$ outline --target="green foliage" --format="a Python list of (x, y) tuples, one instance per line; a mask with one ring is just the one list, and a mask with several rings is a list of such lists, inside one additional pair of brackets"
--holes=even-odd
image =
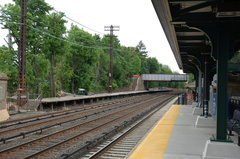
[(240, 51), (238, 51), (234, 56), (233, 58), (228, 61), (231, 63), (240, 63)]
[[(74, 25), (71, 26), (70, 30), (67, 30), (65, 25), (67, 22), (64, 18), (64, 13), (59, 12), (55, 14), (52, 7), (43, 0), (28, 0), (27, 25), (27, 49), (26, 66), (27, 88), (31, 93), (42, 93), (44, 97), (52, 96), (52, 90), (61, 90), (72, 93), (76, 92), (79, 88), (83, 88), (89, 91), (98, 92), (106, 91), (108, 86), (109, 54), (110, 39), (108, 34), (101, 37), (98, 35), (93, 35)], [(156, 58), (152, 57), (148, 57), (148, 52), (145, 44), (141, 41), (134, 47), (121, 46), (119, 38), (114, 37), (113, 42), (113, 89), (116, 90), (120, 88), (127, 88), (131, 85), (133, 75), (138, 75), (151, 73), (171, 74), (173, 73), (169, 67), (158, 62)], [(13, 90), (17, 90), (18, 70), (18, 62), (19, 56), (18, 49), (20, 40), (19, 36), (20, 20), (20, 0), (13, 0), (14, 4), (8, 4), (0, 8), (4, 12), (0, 18), (3, 23), (2, 27), (8, 30), (13, 40), (9, 47), (3, 46), (0, 47), (0, 72), (6, 73), (10, 79), (8, 83), (8, 89)], [(169, 82), (152, 82), (149, 87), (169, 87), (182, 88), (185, 83)]]
[(159, 63), (156, 58), (151, 58), (150, 56), (147, 60), (149, 73), (152, 74), (156, 73), (160, 73), (160, 70)]
[(99, 51), (96, 50), (98, 49), (87, 47), (83, 47), (86, 46), (91, 46), (95, 44), (95, 41), (91, 34), (88, 33), (80, 29), (76, 26), (72, 25), (72, 26), (69, 32), (69, 39), (70, 39), (77, 42), (83, 46), (73, 45), (70, 45), (69, 52), (67, 56), (67, 60), (68, 64), (73, 70), (72, 77), (71, 75), (72, 87), (72, 92), (76, 92), (79, 88), (84, 88), (89, 91), (91, 91), (93, 86), (92, 82), (94, 81), (95, 77), (93, 70), (95, 65), (99, 59)]
[(189, 75), (188, 83), (191, 83), (195, 81), (194, 78), (194, 74), (191, 73), (187, 75)]
[(141, 41), (140, 41), (136, 47), (136, 50), (139, 56), (147, 57), (148, 55), (147, 56), (148, 51), (146, 51), (146, 47), (144, 43)]
[(0, 72), (3, 73), (7, 74), (8, 78), (9, 76), (8, 85), (8, 89), (11, 90), (16, 90), (17, 87), (18, 77), (17, 58), (16, 60), (14, 56), (15, 54), (15, 52), (9, 49), (5, 46), (1, 46), (3, 47), (0, 47)]
[[(27, 89), (32, 93), (39, 93), (40, 89), (39, 87), (42, 82), (43, 84), (48, 73), (47, 68), (48, 70), (48, 62), (43, 55), (44, 46), (46, 46), (45, 39), (42, 33), (35, 30), (45, 29), (48, 19), (47, 14), (52, 8), (43, 0), (28, 0), (27, 19), (27, 42), (26, 47), (27, 45), (26, 67), (26, 71)], [(20, 15), (20, 0), (14, 0), (15, 4), (8, 4), (1, 8), (3, 15), (0, 20), (4, 22), (2, 27), (9, 30), (9, 33), (13, 40), (9, 45), (11, 46), (15, 44), (18, 46), (16, 50), (20, 47), (19, 43), (20, 43), (19, 27)], [(19, 55), (17, 51), (13, 51), (15, 54), (11, 56), (17, 61)], [(11, 84), (10, 89), (17, 89), (17, 86), (12, 86)], [(18, 70), (18, 64), (16, 61), (16, 70)], [(16, 72), (16, 77), (18, 74)], [(10, 49), (13, 50), (13, 48)], [(14, 78), (17, 79), (19, 78)]]

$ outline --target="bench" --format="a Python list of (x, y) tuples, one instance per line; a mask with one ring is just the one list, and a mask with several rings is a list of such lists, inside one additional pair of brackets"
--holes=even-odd
[(232, 119), (228, 120), (227, 123), (227, 128), (229, 132), (229, 135), (232, 135), (232, 131), (236, 132), (238, 135), (238, 146), (240, 146), (240, 110), (238, 109), (234, 110), (234, 111)]

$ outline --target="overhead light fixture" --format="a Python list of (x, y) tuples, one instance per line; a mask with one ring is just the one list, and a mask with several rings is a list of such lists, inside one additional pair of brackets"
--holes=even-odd
[(194, 60), (192, 56), (188, 56), (188, 61), (193, 62), (193, 60)]
[(186, 22), (182, 21), (171, 21), (170, 23), (173, 25), (186, 25)]
[(232, 17), (240, 17), (240, 12), (236, 12), (238, 11), (234, 12), (217, 12), (216, 15), (217, 18)]
[(240, 2), (236, 1), (234, 2), (222, 2), (218, 3), (216, 11), (216, 17), (218, 18), (233, 17), (240, 17), (240, 10), (239, 5), (240, 7)]

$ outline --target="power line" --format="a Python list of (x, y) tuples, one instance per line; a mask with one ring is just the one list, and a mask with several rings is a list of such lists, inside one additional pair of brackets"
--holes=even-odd
[[(53, 38), (63, 41), (70, 43), (74, 45), (91, 48), (100, 49), (110, 49), (109, 45), (104, 43), (93, 41), (94, 42), (96, 43), (94, 44), (100, 44), (105, 45), (104, 47), (96, 46), (89, 47), (89, 46), (79, 44), (77, 41), (73, 41), (73, 40), (62, 37), (58, 37), (60, 36), (56, 34), (48, 31), (46, 30), (44, 31), (36, 28), (36, 25), (35, 27), (31, 26), (33, 24), (29, 24), (31, 25), (27, 25), (31, 28), (37, 31), (47, 35)], [(0, 24), (3, 24), (3, 22), (7, 23), (18, 24), (18, 25), (23, 23), (12, 22), (4, 21), (0, 21)], [(114, 49), (119, 52), (123, 52), (127, 53), (127, 51), (122, 50), (118, 49)], [(92, 42), (91, 40), (80, 37), (77, 37), (83, 39), (83, 40), (87, 40), (91, 42)], [(29, 18), (33, 20), (35, 19), (31, 18)], [(45, 24), (46, 23), (40, 22), (41, 23)], [(53, 27), (49, 26), (50, 27), (54, 29)], [(78, 36), (74, 36), (72, 37), (76, 37)], [(49, 25), (44, 25), (47, 26)], [(38, 20), (37, 22), (39, 22)], [(66, 33), (65, 31), (64, 33)]]
[[(41, 32), (52, 37), (56, 39), (70, 43), (74, 45), (76, 45), (88, 48), (103, 49), (110, 49), (109, 45), (101, 42), (96, 41), (92, 41), (88, 39), (76, 36), (72, 36), (75, 37), (77, 37), (84, 40), (92, 42), (96, 42), (94, 43), (97, 44), (105, 45), (104, 47), (94, 46), (89, 47), (89, 46), (79, 44), (78, 42), (74, 41), (73, 41), (70, 39), (63, 39), (63, 37), (58, 37), (59, 35), (50, 32), (45, 30), (45, 31), (29, 26), (33, 29), (39, 32)], [(45, 23), (30, 17), (27, 17), (27, 18), (39, 23), (43, 24), (45, 26), (54, 29), (52, 30), (56, 30), (58, 31), (60, 30), (46, 24)], [(0, 10), (3, 13), (11, 13), (18, 16), (22, 16), (20, 14), (4, 10)], [(105, 26), (105, 31), (111, 31), (109, 30), (110, 26)], [(5, 21), (6, 23), (21, 24), (23, 23), (12, 22), (9, 22)], [(118, 49), (114, 49), (117, 51), (122, 52), (127, 52), (119, 49)], [(114, 27), (118, 29), (119, 29), (119, 26), (112, 26)], [(11, 18), (13, 17), (9, 17), (3, 16), (7, 18)], [(63, 34), (66, 34), (66, 32), (63, 32)], [(117, 29), (116, 31), (118, 31)], [(55, 35), (52, 35), (53, 34)]]
[[(44, 26), (54, 29), (52, 30), (60, 31), (62, 31), (46, 24), (45, 23), (30, 17), (26, 17), (29, 19), (44, 25)], [(103, 45), (107, 46), (108, 45), (97, 41), (93, 41), (88, 39), (77, 36), (73, 36), (73, 37), (77, 37), (84, 40), (91, 42), (95, 42), (94, 43)], [(0, 11), (4, 13), (4, 12), (9, 13), (11, 13), (19, 16), (21, 15), (13, 12), (7, 11)], [(6, 18), (10, 18), (12, 17), (1, 16)], [(68, 32), (63, 32), (63, 34), (66, 34)], [(11, 23), (13, 22), (9, 22), (7, 23)], [(53, 34), (55, 33), (50, 33)]]
[[(42, 24), (47, 27), (52, 28), (52, 29), (58, 31), (62, 31), (46, 24), (43, 22), (41, 22), (33, 18), (27, 17), (28, 18), (34, 21)], [(100, 42), (94, 41), (84, 38), (78, 36), (74, 36), (72, 37), (76, 37), (87, 41), (96, 43), (104, 45), (108, 45)], [(63, 32), (63, 34), (66, 34), (68, 32)]]
[[(103, 35), (105, 34), (101, 32), (95, 30), (80, 23), (65, 15), (64, 15), (66, 18), (82, 26), (83, 27), (95, 32)], [(54, 9), (53, 8), (54, 11), (58, 12), (60, 11), (58, 11)]]
[(73, 41), (70, 39), (65, 38), (61, 37), (57, 37), (58, 36), (60, 35), (57, 35), (56, 37), (56, 33), (55, 36), (53, 35), (52, 34), (45, 31), (43, 31), (39, 29), (32, 27), (34, 26), (28, 26), (35, 30), (51, 37), (65, 42), (71, 43), (71, 44), (87, 48), (98, 49), (109, 49), (109, 47), (105, 47), (93, 46), (88, 46), (77, 43), (79, 42)]
[[(78, 38), (91, 42), (94, 42), (96, 44), (100, 44), (105, 45), (104, 47), (98, 46), (89, 46), (80, 44), (76, 41), (73, 41), (73, 40), (61, 37), (58, 37), (60, 36), (56, 34), (48, 31), (47, 30), (43, 30), (45, 31), (36, 28), (36, 26), (33, 27), (31, 23), (30, 25), (27, 26), (39, 32), (44, 33), (44, 34), (56, 39), (70, 43), (74, 45), (75, 45), (87, 48), (102, 49), (108, 49), (111, 47), (106, 47), (107, 44), (106, 44), (99, 42), (93, 41), (85, 38), (79, 37)], [(12, 22), (9, 22), (5, 21), (5, 23), (21, 24), (23, 23)], [(0, 21), (0, 24), (2, 24), (1, 22), (3, 21)], [(76, 37), (78, 36), (74, 36), (72, 37)], [(52, 27), (51, 27), (51, 28), (55, 29)], [(33, 20), (32, 17), (31, 19)], [(64, 33), (66, 33), (65, 31)]]
[[(63, 16), (65, 17), (73, 22), (79, 24), (77, 25), (81, 25), (81, 26), (90, 30), (97, 33), (104, 35), (105, 34), (101, 32), (91, 28), (78, 22), (75, 20), (65, 15)], [(50, 6), (52, 7), (55, 12), (59, 13), (63, 13), (65, 12), (58, 11), (55, 9), (53, 8), (55, 7)], [(11, 12), (14, 14), (18, 15), (18, 14)], [(9, 12), (8, 10), (7, 12)]]
[(4, 25), (3, 22), (5, 23), (14, 24), (22, 25), (22, 23), (12, 22), (4, 21), (0, 21), (0, 24)]
[[(99, 34), (100, 34), (104, 35), (105, 34), (101, 32), (91, 28), (85, 25), (80, 23), (73, 19), (65, 15), (63, 16), (75, 23), (82, 26), (83, 27), (88, 29)], [(50, 4), (49, 6), (51, 6), (55, 12), (59, 13), (63, 13), (65, 12), (57, 11), (55, 8), (54, 10), (54, 6), (53, 8)], [(17, 15), (17, 14), (12, 12), (12, 13)]]

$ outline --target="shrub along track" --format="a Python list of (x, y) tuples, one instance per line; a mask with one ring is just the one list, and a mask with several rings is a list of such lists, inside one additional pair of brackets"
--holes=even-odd
[[(142, 113), (148, 111), (151, 107), (165, 99), (171, 95), (163, 94), (156, 94), (158, 93), (148, 96), (142, 96), (140, 101), (140, 98), (134, 100), (130, 100), (123, 102), (116, 102), (116, 104), (108, 105), (103, 108), (96, 107), (94, 112), (88, 112), (87, 115), (82, 112), (78, 117), (70, 114), (75, 118), (84, 119), (79, 122), (72, 124), (72, 122), (77, 120), (69, 119), (69, 115), (67, 115), (67, 122), (62, 120), (62, 123), (66, 123), (68, 127), (49, 134), (42, 135), (36, 139), (22, 143), (16, 146), (0, 151), (0, 158), (59, 158), (63, 154), (68, 154), (75, 151), (82, 147), (82, 150), (85, 150), (87, 144), (88, 146), (91, 142), (86, 141), (91, 141), (108, 132), (115, 129), (120, 125), (126, 123), (131, 120), (134, 116), (138, 116)], [(42, 133), (42, 129), (36, 129)], [(14, 142), (14, 140), (9, 142)], [(5, 141), (4, 139), (1, 141)]]

